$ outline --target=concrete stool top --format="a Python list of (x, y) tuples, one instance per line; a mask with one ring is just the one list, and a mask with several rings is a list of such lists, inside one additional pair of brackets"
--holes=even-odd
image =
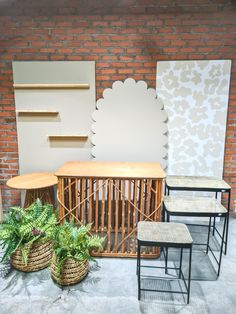
[(164, 202), (166, 209), (168, 212), (179, 213), (199, 213), (197, 214), (205, 213), (214, 214), (214, 213), (218, 214), (222, 214), (227, 213), (227, 209), (215, 199), (214, 198), (204, 197), (195, 197), (187, 196), (189, 197), (169, 196), (165, 196), (164, 198)]
[(179, 223), (162, 222), (158, 222), (140, 221), (137, 227), (137, 239), (141, 241), (150, 242), (166, 243), (181, 244), (191, 244), (193, 241), (188, 229), (185, 224)]

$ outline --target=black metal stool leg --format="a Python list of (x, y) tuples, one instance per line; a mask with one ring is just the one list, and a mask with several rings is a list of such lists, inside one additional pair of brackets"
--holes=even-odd
[(139, 241), (138, 240), (138, 245), (137, 260), (137, 265), (138, 281), (138, 300), (140, 300), (141, 294), (140, 287), (141, 289), (140, 284), (140, 280), (141, 282), (140, 275), (140, 262), (141, 250), (141, 246)]
[(224, 242), (225, 234), (227, 226), (227, 215), (226, 215), (224, 220), (224, 224), (223, 229), (222, 238), (220, 252), (219, 262), (218, 267), (218, 271), (217, 276), (219, 276), (221, 267), (221, 263), (223, 251)]
[(230, 204), (231, 196), (231, 192), (229, 189), (228, 193), (228, 197), (227, 212), (227, 217), (226, 228), (225, 243), (225, 249), (224, 253), (226, 256), (227, 252), (227, 248), (228, 238), (229, 220)]
[(180, 253), (180, 258), (179, 273), (179, 279), (181, 279), (182, 265), (182, 260), (183, 252), (183, 248), (181, 248)]
[(136, 270), (136, 275), (138, 275), (138, 269), (139, 265), (138, 256), (138, 244), (137, 247), (137, 257)]
[(166, 248), (165, 257), (165, 274), (167, 274), (168, 270), (168, 248)]
[(211, 225), (211, 216), (209, 219), (208, 232), (207, 245), (206, 250), (206, 254), (208, 254), (209, 246), (210, 235)]
[(189, 269), (188, 280), (187, 299), (187, 304), (189, 304), (190, 296), (190, 291), (191, 275), (191, 270), (192, 254), (192, 246), (190, 247), (189, 258)]
[[(166, 247), (165, 262), (165, 274), (167, 274), (168, 260), (168, 247)], [(167, 222), (170, 222), (170, 217), (167, 211)]]
[(215, 233), (215, 225), (216, 217), (213, 217), (213, 227), (212, 234), (214, 237)]
[(166, 218), (165, 219), (166, 215), (166, 211), (165, 206), (163, 203), (162, 217), (162, 222), (165, 222)]
[[(212, 234), (214, 237), (215, 233), (215, 225), (216, 217), (214, 217), (213, 220), (213, 229)], [(215, 199), (217, 199), (218, 193), (217, 191), (215, 194)]]

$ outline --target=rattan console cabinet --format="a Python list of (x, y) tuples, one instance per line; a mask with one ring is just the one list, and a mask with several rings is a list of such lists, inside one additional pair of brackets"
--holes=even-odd
[[(159, 163), (114, 162), (105, 162), (88, 161), (84, 162), (66, 162), (55, 174), (58, 178), (58, 200), (60, 221), (73, 219), (75, 222), (83, 224), (92, 223), (92, 232), (105, 237), (104, 250), (99, 256), (128, 257), (136, 257), (136, 230), (137, 222), (141, 220), (154, 221), (160, 221), (161, 212), (163, 179), (165, 178), (165, 174)], [(158, 256), (156, 248), (150, 248), (142, 253), (148, 257)]]

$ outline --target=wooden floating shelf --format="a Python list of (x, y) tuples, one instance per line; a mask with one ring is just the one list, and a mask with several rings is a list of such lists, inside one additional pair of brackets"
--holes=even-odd
[(88, 135), (84, 135), (80, 134), (82, 135), (48, 135), (48, 138), (51, 140), (61, 140), (59, 139), (64, 140), (80, 140), (87, 139), (88, 137)]
[(18, 115), (58, 115), (59, 113), (58, 111), (48, 110), (17, 110)]
[(14, 89), (89, 89), (90, 87), (90, 85), (88, 84), (13, 84)]

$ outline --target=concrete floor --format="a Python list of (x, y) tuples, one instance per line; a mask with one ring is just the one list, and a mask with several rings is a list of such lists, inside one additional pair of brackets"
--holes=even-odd
[[(45, 314), (62, 314), (66, 313), (87, 314), (93, 313), (100, 314), (110, 313), (115, 314), (121, 313), (126, 314), (179, 313), (183, 314), (190, 313), (203, 314), (207, 313), (218, 314), (236, 314), (236, 218), (231, 217), (230, 224), (228, 254), (223, 256), (221, 273), (218, 280), (210, 258), (199, 249), (193, 253), (192, 276), (190, 305), (186, 305), (185, 300), (182, 295), (164, 293), (143, 292), (140, 303), (137, 299), (136, 261), (132, 259), (101, 258), (91, 263), (89, 274), (81, 283), (71, 287), (61, 288), (54, 284), (50, 278), (49, 269), (34, 273), (27, 274), (13, 270), (6, 276), (0, 279), (0, 314), (7, 314)], [(169, 282), (164, 281), (149, 281), (145, 283), (157, 287), (168, 288)], [(175, 264), (178, 256), (173, 250), (170, 255), (171, 263)], [(194, 238), (196, 237), (195, 228), (190, 228)], [(205, 237), (205, 227), (200, 237)], [(216, 243), (211, 244), (217, 249)]]

